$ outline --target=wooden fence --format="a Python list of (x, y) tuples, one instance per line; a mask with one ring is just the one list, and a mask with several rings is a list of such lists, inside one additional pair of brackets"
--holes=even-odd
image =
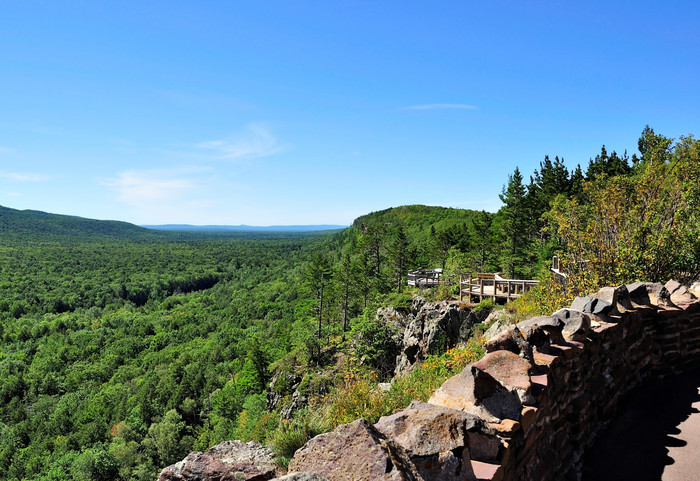
[(480, 273), (475, 277), (470, 276), (465, 279), (463, 275), (460, 278), (460, 301), (465, 300), (470, 303), (474, 297), (481, 301), (485, 298), (491, 298), (495, 301), (500, 300), (510, 301), (516, 299), (540, 282), (536, 280), (530, 280), (508, 279), (503, 278), (497, 273)]
[(407, 277), (407, 282), (409, 286), (424, 287), (434, 287), (439, 285), (442, 274), (442, 269), (421, 269), (413, 271), (409, 271)]

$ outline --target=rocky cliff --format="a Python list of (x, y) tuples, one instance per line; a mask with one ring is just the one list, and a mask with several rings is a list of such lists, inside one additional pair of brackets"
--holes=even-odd
[[(393, 332), (389, 344), (382, 355), (375, 358), (371, 367), (388, 378), (405, 375), (411, 372), (417, 362), (424, 360), (431, 354), (442, 352), (470, 339), (476, 324), (484, 321), (489, 311), (485, 310), (476, 312), (465, 305), (455, 301), (429, 302), (420, 297), (415, 297), (410, 308), (400, 309), (391, 307), (378, 309), (375, 321), (386, 326), (388, 332)], [(267, 407), (271, 412), (279, 408), (282, 417), (289, 420), (295, 411), (308, 405), (307, 383), (301, 368), (290, 365), (278, 368), (274, 373), (267, 391)], [(312, 374), (317, 377), (330, 379), (342, 373), (326, 368), (323, 370)], [(316, 391), (314, 395), (325, 394)], [(307, 381), (310, 373), (306, 373)]]
[[(552, 314), (527, 320), (498, 334), (486, 343), (487, 355), (444, 383), (427, 403), (414, 403), (405, 410), (382, 419), (375, 425), (359, 420), (312, 439), (296, 453), (289, 466), (292, 479), (385, 480), (554, 480), (575, 477), (581, 455), (613, 415), (627, 394), (647, 381), (700, 366), (700, 305), (694, 292), (672, 280), (665, 285), (644, 283), (602, 289), (593, 296), (576, 299), (571, 307)], [(241, 470), (231, 477), (207, 478), (169, 478), (161, 473), (161, 479), (254, 479)]]

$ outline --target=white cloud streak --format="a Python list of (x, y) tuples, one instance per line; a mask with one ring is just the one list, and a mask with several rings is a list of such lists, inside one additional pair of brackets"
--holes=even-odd
[(426, 104), (424, 105), (416, 105), (405, 107), (401, 110), (443, 110), (447, 109), (460, 110), (476, 110), (479, 108), (476, 106), (465, 104)]
[(191, 176), (209, 169), (201, 168), (187, 168), (183, 169), (126, 170), (119, 173), (113, 178), (100, 179), (101, 184), (118, 193), (120, 201), (133, 206), (140, 207), (146, 204), (177, 200), (199, 188), (198, 184)]
[(51, 176), (42, 174), (10, 172), (0, 171), (0, 179), (18, 182), (40, 182), (50, 180)]
[(256, 158), (270, 156), (280, 151), (281, 147), (276, 139), (272, 134), (267, 127), (259, 124), (251, 124), (247, 128), (244, 134), (230, 140), (213, 140), (200, 143), (195, 146), (200, 149), (215, 151), (216, 158), (231, 160)]

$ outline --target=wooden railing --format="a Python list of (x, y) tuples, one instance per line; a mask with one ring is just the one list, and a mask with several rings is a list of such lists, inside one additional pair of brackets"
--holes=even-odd
[(434, 287), (439, 285), (442, 274), (442, 269), (422, 269), (414, 271), (408, 271), (407, 280), (408, 285), (420, 287)]
[(491, 298), (495, 301), (501, 299), (507, 301), (516, 299), (540, 282), (536, 280), (530, 280), (508, 279), (503, 278), (497, 273), (479, 273), (476, 277), (468, 276), (465, 281), (464, 275), (460, 279), (460, 301), (465, 300), (471, 302), (473, 297), (481, 301), (485, 298)]

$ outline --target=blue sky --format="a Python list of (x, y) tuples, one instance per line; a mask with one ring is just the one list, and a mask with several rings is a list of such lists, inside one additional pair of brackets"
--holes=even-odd
[(356, 216), (389, 207), (414, 203), (496, 211), (501, 188), (516, 166), (529, 176), (545, 155), (564, 157), (567, 166), (586, 165), (604, 143), (608, 150), (636, 152), (636, 140), (646, 123), (668, 137), (700, 133), (700, 2), (634, 2), (304, 1), (256, 2), (104, 1), (39, 2), (7, 0), (0, 5), (0, 205), (141, 224), (349, 224)]

